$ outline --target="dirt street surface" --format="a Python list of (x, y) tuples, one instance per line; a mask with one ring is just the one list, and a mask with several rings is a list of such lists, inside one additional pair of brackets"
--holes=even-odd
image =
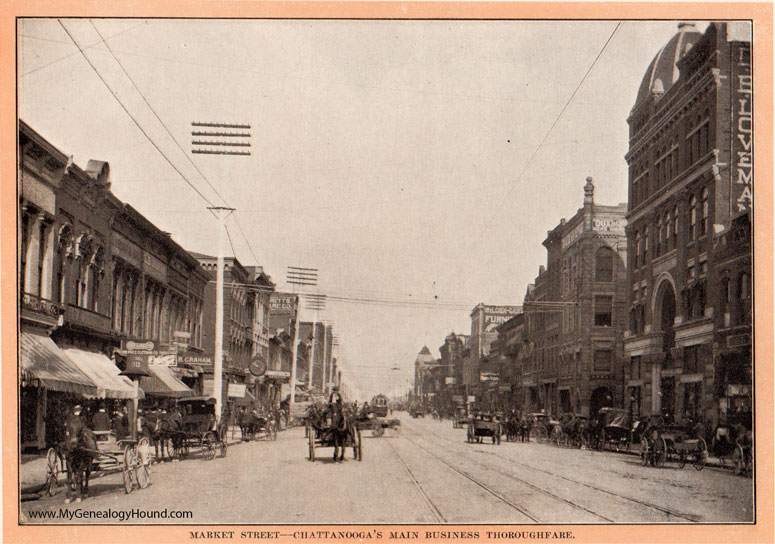
[[(84, 512), (141, 510), (146, 511), (191, 511), (190, 519), (130, 519), (121, 523), (265, 523), (455, 523), (478, 522), (505, 523), (666, 523), (751, 522), (753, 517), (752, 478), (733, 475), (732, 471), (709, 467), (699, 471), (670, 462), (663, 469), (641, 466), (638, 456), (563, 448), (537, 443), (466, 444), (466, 429), (453, 429), (451, 421), (436, 421), (429, 418), (414, 419), (401, 412), (402, 429), (377, 438), (364, 431), (362, 462), (354, 461), (351, 448), (344, 463), (332, 463), (332, 449), (317, 449), (315, 463), (307, 460), (308, 444), (301, 427), (280, 433), (276, 442), (260, 441), (230, 446), (226, 457), (207, 461), (197, 451), (182, 462), (153, 465), (150, 486), (125, 495), (120, 472), (92, 480), (89, 497), (81, 503), (67, 505), (68, 510)], [(34, 523), (119, 523), (119, 519), (63, 519), (55, 516), (43, 521), (30, 512), (56, 512), (64, 507), (65, 489), (60, 486), (55, 496), (22, 503), (23, 521)]]

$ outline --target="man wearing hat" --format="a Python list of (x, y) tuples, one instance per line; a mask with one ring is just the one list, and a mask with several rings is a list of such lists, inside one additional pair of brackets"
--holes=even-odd
[(71, 441), (71, 442), (77, 440), (81, 431), (85, 426), (81, 417), (82, 407), (79, 403), (72, 408), (65, 421), (65, 428), (66, 440)]
[(111, 423), (109, 415), (108, 415), (104, 406), (101, 406), (96, 414), (92, 417), (92, 426), (95, 431), (111, 431)]

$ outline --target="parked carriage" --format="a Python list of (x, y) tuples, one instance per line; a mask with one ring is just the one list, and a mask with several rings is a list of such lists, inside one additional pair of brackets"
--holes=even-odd
[(225, 458), (227, 451), (227, 443), (226, 438), (227, 424), (224, 417), (219, 425), (217, 425), (215, 412), (216, 402), (214, 398), (201, 396), (182, 399), (178, 401), (178, 406), (182, 415), (182, 428), (178, 433), (175, 442), (179, 443), (183, 454), (188, 455), (190, 447), (201, 447), (204, 451), (205, 458), (209, 460), (216, 456), (216, 451), (220, 450), (221, 456)]
[(481, 443), (484, 437), (491, 437), (494, 444), (500, 444), (502, 432), (502, 423), (497, 415), (490, 413), (477, 413), (468, 424), (467, 435), (467, 442), (472, 443)]
[[(123, 474), (123, 480), (125, 493), (131, 493), (135, 485), (142, 489), (146, 488), (150, 481), (150, 444), (147, 438), (143, 437), (138, 441), (127, 439), (117, 440), (114, 431), (88, 431), (95, 436), (96, 449), (84, 448), (92, 457), (89, 472), (120, 470)], [(57, 490), (59, 473), (67, 474), (68, 469), (63, 461), (64, 456), (59, 445), (58, 446), (47, 451), (46, 478), (46, 493), (52, 497)]]
[(548, 441), (555, 426), (560, 424), (559, 422), (551, 419), (549, 415), (543, 412), (536, 412), (534, 413), (530, 413), (526, 416), (529, 424), (531, 438), (543, 443)]
[(555, 443), (560, 446), (580, 448), (583, 444), (583, 439), (584, 431), (587, 425), (587, 417), (577, 414), (567, 413), (561, 415), (559, 419), (559, 424), (553, 427), (553, 433), (552, 438)]
[(266, 414), (258, 412), (256, 410), (241, 415), (239, 423), (243, 440), (247, 442), (256, 439), (262, 438), (273, 441), (277, 439), (277, 427), (274, 418)]
[(672, 460), (678, 463), (679, 468), (683, 468), (687, 462), (691, 462), (694, 468), (699, 471), (704, 468), (708, 455), (707, 445), (704, 439), (698, 435), (697, 430), (686, 426), (673, 425), (662, 427), (650, 427), (641, 438), (641, 450), (640, 454), (641, 462), (644, 466), (651, 465), (660, 468), (664, 467), (665, 463)]
[(626, 409), (606, 407), (599, 410), (598, 415), (600, 427), (600, 436), (597, 444), (599, 449), (605, 449), (606, 446), (617, 451), (629, 451), (631, 444), (633, 432), (631, 415)]

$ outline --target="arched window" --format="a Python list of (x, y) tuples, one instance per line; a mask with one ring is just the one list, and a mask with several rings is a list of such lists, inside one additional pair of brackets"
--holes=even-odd
[(690, 216), (689, 227), (690, 239), (692, 240), (696, 239), (697, 235), (696, 227), (697, 215), (697, 198), (693, 195), (690, 200), (690, 208), (689, 212)]
[(595, 277), (596, 281), (607, 282), (613, 281), (614, 254), (612, 250), (608, 247), (600, 247), (596, 253), (596, 269)]
[(701, 199), (702, 213), (700, 225), (700, 235), (707, 234), (708, 230), (709, 207), (708, 196), (708, 192), (707, 188), (704, 188), (701, 195)]

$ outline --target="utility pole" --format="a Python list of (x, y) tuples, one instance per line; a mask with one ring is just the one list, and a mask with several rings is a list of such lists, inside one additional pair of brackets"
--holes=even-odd
[[(291, 391), (289, 402), (289, 417), (292, 417), (292, 412), (295, 401), (299, 337), (301, 305), (302, 298), (299, 294), (296, 300), (296, 309), (291, 369), (291, 377), (290, 381)], [(294, 294), (296, 286), (317, 286), (317, 269), (311, 268), (289, 266), (287, 270), (286, 281), (293, 286)]]
[(327, 349), (328, 325), (323, 321), (323, 335), (324, 339), (323, 346), (323, 360), (322, 385), (323, 393), (326, 394), (328, 388), (326, 379), (327, 379), (328, 362), (327, 357)]
[(235, 210), (234, 208), (222, 207), (207, 207), (219, 221), (219, 227), (216, 280), (216, 314), (215, 347), (213, 373), (213, 395), (216, 401), (216, 421), (220, 423), (222, 409), (223, 369), (223, 298), (224, 276), (224, 252), (226, 229), (225, 221)]

